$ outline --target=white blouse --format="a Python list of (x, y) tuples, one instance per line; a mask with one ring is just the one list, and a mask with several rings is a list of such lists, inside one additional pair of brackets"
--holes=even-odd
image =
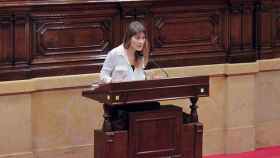
[(101, 81), (106, 83), (113, 82), (133, 81), (136, 80), (145, 80), (144, 64), (142, 68), (136, 68), (135, 67), (134, 72), (129, 62), (127, 55), (126, 55), (124, 46), (122, 44), (117, 47), (111, 50), (108, 54), (106, 58), (100, 73), (100, 77)]

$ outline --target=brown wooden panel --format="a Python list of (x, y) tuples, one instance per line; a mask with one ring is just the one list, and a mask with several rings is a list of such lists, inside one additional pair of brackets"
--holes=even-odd
[(194, 151), (195, 149), (194, 157), (197, 158), (202, 158), (202, 153), (203, 155), (202, 151), (203, 137), (203, 125), (200, 123), (195, 123), (195, 138)]
[(12, 15), (0, 15), (0, 65), (4, 66), (7, 65), (12, 65), (13, 59), (13, 23), (13, 19)]
[(29, 54), (28, 47), (28, 21), (26, 16), (18, 13), (14, 15), (7, 11), (7, 14), (0, 15), (0, 80), (13, 80), (24, 79), (29, 78), (29, 70), (27, 69), (28, 65)]
[(241, 46), (241, 40), (242, 36), (241, 31), (242, 27), (241, 29), (241, 17), (240, 12), (236, 12), (238, 13), (232, 13), (230, 19), (230, 32), (231, 34), (230, 39), (231, 45), (231, 49), (235, 47), (237, 47), (239, 50)]
[(261, 42), (262, 48), (270, 48), (271, 50), (272, 44), (272, 15), (270, 11), (270, 13), (268, 12), (263, 12), (260, 18), (261, 18), (262, 21), (261, 26)]
[[(121, 34), (124, 35), (126, 30), (129, 23), (136, 20), (141, 22), (142, 23), (143, 23), (146, 28), (149, 42), (150, 40), (151, 34), (150, 23), (151, 25), (150, 19), (151, 17), (149, 8), (151, 8), (151, 5), (154, 3), (149, 3), (142, 1), (141, 2), (135, 3), (130, 2), (122, 3), (120, 4), (121, 8)], [(121, 40), (120, 43), (122, 42)]]
[[(94, 73), (99, 71), (108, 51), (122, 42), (122, 37), (128, 23), (133, 20), (139, 20), (144, 23), (148, 31), (148, 37), (151, 44), (151, 59), (157, 62), (162, 67), (186, 66), (193, 65), (227, 63), (250, 62), (255, 61), (257, 56), (261, 59), (280, 57), (280, 25), (279, 14), (280, 2), (273, 0), (213, 0), (209, 1), (195, 0), (182, 1), (178, 0), (160, 0), (122, 1), (79, 1), (57, 0), (50, 1), (34, 0), (32, 1), (0, 1), (0, 8), (0, 63), (2, 76), (12, 79), (20, 77), (25, 78), (44, 76), (89, 73)], [(150, 62), (148, 68), (159, 67)]]
[[(201, 52), (206, 51), (223, 51), (223, 31), (222, 33), (223, 25), (223, 13), (212, 10), (201, 11), (197, 10), (190, 12), (185, 10), (181, 10), (178, 7), (176, 12), (166, 11), (162, 7), (161, 11), (154, 11), (153, 36), (153, 41), (152, 45), (153, 49), (153, 54), (162, 54), (171, 53), (176, 54), (183, 50), (183, 53), (190, 53), (193, 51), (197, 51)], [(176, 50), (178, 51), (170, 51), (170, 49)], [(167, 10), (171, 8), (166, 8)]]
[(275, 23), (273, 19), (274, 16), (273, 5), (271, 0), (267, 0), (265, 1), (261, 1), (258, 8), (257, 9), (257, 25), (256, 23), (258, 30), (258, 45), (259, 57), (260, 59), (273, 58), (274, 54), (273, 53), (273, 44), (272, 46), (273, 40), (273, 33), (275, 30), (276, 29), (272, 26), (274, 25), (275, 27)]
[(99, 54), (104, 54), (110, 45), (112, 40), (111, 22), (110, 19), (104, 19), (97, 21), (95, 19), (87, 22), (86, 20), (80, 21), (71, 21), (71, 19), (67, 19), (60, 22), (58, 21), (36, 21), (32, 24), (34, 25), (33, 38), (35, 39), (33, 44), (34, 48), (33, 52), (35, 56), (44, 55), (42, 56), (54, 55), (71, 54), (83, 52), (89, 52)]
[[(175, 2), (169, 5), (167, 4), (163, 5), (155, 4), (151, 9), (152, 20), (151, 31), (151, 43), (152, 51), (151, 53), (152, 57), (160, 66), (165, 67), (192, 65), (199, 65), (205, 63), (211, 64), (216, 63), (224, 63), (226, 54), (225, 45), (225, 15), (223, 2), (218, 5), (214, 3), (210, 7), (205, 5), (197, 6), (193, 6), (186, 3), (186, 2), (182, 4), (178, 2)], [(157, 67), (151, 62), (148, 66)]]
[(171, 19), (165, 19), (164, 21), (160, 18), (159, 18), (155, 21), (156, 25), (156, 29), (155, 32), (156, 32), (154, 41), (156, 45), (155, 49), (157, 48), (174, 47), (178, 46), (205, 45), (210, 45), (211, 43), (211, 33), (214, 32), (214, 26), (210, 22), (208, 18), (203, 17), (201, 18)]
[(31, 43), (30, 36), (30, 30), (29, 32), (30, 27), (29, 18), (28, 14), (23, 12), (24, 13), (16, 13), (14, 18), (15, 22), (14, 31), (14, 56), (15, 64), (17, 65), (21, 65), (25, 67), (27, 67), (27, 65), (29, 62), (31, 57), (30, 50), (30, 41)]
[(272, 46), (279, 47), (280, 45), (280, 8), (277, 8), (276, 12), (274, 13), (273, 26), (272, 25), (273, 33), (273, 43), (274, 45)]
[(137, 112), (133, 112), (129, 113), (130, 122), (129, 125), (129, 144), (131, 145), (129, 148), (129, 158), (145, 158), (174, 157), (181, 157), (181, 128), (182, 120), (181, 109), (177, 107), (172, 106), (170, 107), (162, 107), (162, 109), (157, 111)]
[(101, 130), (95, 130), (94, 133), (94, 137), (95, 141), (94, 146), (94, 157), (97, 158), (113, 158), (111, 157), (118, 158), (128, 158), (128, 133), (129, 132), (125, 131), (105, 132)]
[(195, 148), (194, 149), (195, 139), (195, 124), (193, 123), (189, 123), (191, 124), (184, 124), (182, 127), (182, 153), (184, 158), (186, 157), (189, 158), (194, 158)]
[[(49, 73), (53, 75), (59, 75), (70, 74), (98, 72), (103, 61), (108, 51), (116, 45), (117, 41), (119, 41), (119, 14), (114, 6), (108, 5), (113, 8), (107, 9), (105, 4), (103, 10), (95, 6), (88, 6), (89, 10), (84, 6), (76, 6), (77, 8), (70, 9), (66, 7), (55, 7), (53, 12), (49, 13), (49, 8), (36, 8), (36, 11), (32, 12), (31, 16), (32, 32), (32, 58), (31, 62), (32, 76), (44, 76), (44, 74)], [(87, 9), (81, 13), (80, 9)]]
[(170, 78), (154, 80), (145, 80), (130, 82), (122, 82), (118, 83), (102, 84), (94, 89), (90, 90), (84, 91), (82, 95), (89, 98), (96, 100), (109, 106), (121, 105), (131, 103), (138, 103), (150, 101), (158, 101), (166, 99), (166, 98), (171, 99), (175, 99), (188, 97), (201, 96), (209, 96), (209, 77), (205, 76), (201, 76), (199, 77)]
[(253, 20), (254, 12), (254, 4), (248, 3), (246, 4), (245, 4), (243, 13), (242, 22), (243, 26), (242, 39), (242, 45), (243, 49), (253, 49), (253, 26), (254, 18)]
[(82, 55), (84, 58), (89, 57), (98, 56), (106, 54), (108, 50), (112, 48), (113, 34), (113, 29), (114, 25), (113, 16), (117, 13), (113, 10), (109, 13), (105, 14), (100, 17), (96, 17), (90, 14), (85, 14), (85, 15), (76, 13), (76, 14), (71, 13), (64, 15), (60, 16), (59, 14), (55, 15), (48, 15), (47, 17), (34, 14), (32, 16), (33, 20), (32, 21), (33, 29), (32, 33), (33, 41), (33, 48), (32, 53), (34, 58), (33, 59), (32, 64), (40, 63), (41, 58), (46, 61), (46, 58), (57, 58), (55, 59), (64, 58), (67, 56), (76, 56), (76, 60), (81, 60), (78, 56)]
[(253, 26), (254, 26), (253, 22), (255, 22), (254, 18), (255, 11), (254, 13), (254, 8), (255, 6), (254, 1), (247, 0), (243, 1), (239, 0), (231, 0), (230, 3), (231, 1), (229, 8), (230, 13), (229, 16), (229, 27), (230, 27), (229, 31), (230, 37), (229, 46), (228, 57), (227, 61), (231, 63), (246, 62), (251, 62), (256, 61), (257, 57), (256, 51), (254, 47), (255, 44), (253, 39), (255, 35), (253, 33), (255, 29)]
[(50, 22), (43, 24), (36, 29), (37, 39), (38, 45), (36, 42), (35, 44), (38, 48), (38, 52), (43, 55), (50, 55), (55, 54), (62, 51), (65, 53), (73, 53), (81, 51), (85, 49), (85, 51), (94, 51), (94, 48), (97, 52), (99, 50), (103, 51), (109, 43), (108, 39), (106, 39), (106, 32), (109, 32), (105, 26), (98, 23), (90, 23), (85, 25), (67, 24), (57, 22), (49, 23)]
[[(138, 120), (137, 123), (137, 129), (138, 136), (136, 142), (139, 145), (136, 151), (144, 155), (144, 153), (142, 152), (149, 151), (150, 151), (154, 149), (161, 150), (174, 150), (173, 147), (175, 144), (176, 136), (175, 138), (173, 129), (175, 128), (175, 124), (173, 124), (175, 117), (166, 118), (165, 119), (159, 120), (159, 118), (155, 118), (154, 120)], [(148, 130), (152, 131), (156, 130), (157, 127), (161, 132), (160, 136), (158, 133), (150, 132), (149, 132), (144, 135), (142, 134), (144, 133)]]
[(273, 42), (272, 46), (273, 48), (274, 58), (276, 58), (280, 57), (280, 3), (278, 0), (276, 3), (275, 1), (275, 5), (274, 3), (276, 9), (274, 10), (273, 23), (272, 27), (273, 31)]

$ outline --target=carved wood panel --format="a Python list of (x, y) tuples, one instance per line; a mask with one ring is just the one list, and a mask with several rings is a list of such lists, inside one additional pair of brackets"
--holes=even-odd
[(253, 45), (253, 40), (254, 22), (254, 3), (250, 2), (252, 3), (245, 3), (243, 7), (243, 9), (242, 22), (241, 20), (243, 30), (242, 31), (242, 47), (244, 50), (249, 49), (251, 51), (253, 49), (254, 43)]
[(275, 42), (276, 44), (277, 28), (277, 8), (274, 3), (273, 4), (271, 0), (266, 0), (268, 1), (260, 1), (262, 2), (258, 5), (257, 12), (257, 32), (258, 33), (257, 40), (258, 45), (257, 43), (258, 54), (260, 59), (272, 58), (275, 56), (275, 52), (272, 50), (276, 48)]
[(24, 13), (19, 12), (21, 13), (15, 13), (14, 18), (14, 56), (15, 64), (20, 66), (27, 67), (28, 67), (29, 62), (31, 57), (30, 50), (30, 41), (31, 43), (30, 37), (30, 33), (29, 28), (30, 30), (29, 16), (28, 14), (23, 12)]
[(7, 65), (12, 65), (13, 63), (13, 26), (13, 19), (12, 15), (0, 15), (0, 53), (0, 65), (4, 66)]
[[(209, 63), (213, 62), (220, 63), (225, 62), (226, 51), (225, 46), (225, 13), (222, 5), (214, 5), (209, 8), (204, 6), (196, 7), (185, 4), (175, 4), (168, 6), (155, 5), (151, 10), (152, 19), (151, 32), (151, 44), (152, 50), (151, 54), (160, 65), (164, 67), (166, 66), (193, 65), (202, 64), (207, 61)], [(194, 63), (190, 64), (190, 58), (192, 58)]]
[[(133, 20), (138, 20), (144, 23), (148, 31), (148, 37), (151, 44), (151, 59), (157, 62), (162, 67), (184, 66), (193, 65), (244, 62), (251, 62), (259, 59), (280, 57), (280, 1), (270, 0), (213, 0), (209, 1), (195, 0), (184, 1), (176, 0), (170, 0), (112, 1), (82, 1), (55, 0), (51, 1), (23, 1), (15, 3), (15, 1), (0, 1), (0, 52), (1, 80), (8, 78), (12, 80), (16, 78), (27, 78), (41, 76), (60, 75), (86, 73), (94, 73), (99, 71), (108, 51), (122, 42), (123, 35), (129, 22)], [(158, 67), (150, 63), (148, 67)]]
[(273, 32), (272, 30), (273, 34), (273, 45), (272, 43), (273, 51), (273, 55), (274, 53), (273, 57), (275, 57), (273, 58), (280, 57), (280, 2), (278, 1), (276, 1), (274, 6), (275, 8), (273, 19), (273, 27), (272, 25)]
[(134, 112), (129, 114), (129, 144), (132, 144), (129, 148), (129, 158), (149, 158), (172, 157), (181, 157), (181, 136), (182, 122), (181, 109), (172, 107), (168, 107), (168, 108), (156, 111), (138, 112)]
[(19, 13), (12, 13), (8, 11), (6, 15), (5, 14), (0, 16), (0, 80), (13, 80), (24, 79), (29, 78), (28, 61), (30, 57), (28, 49), (28, 45), (29, 41), (28, 36), (29, 31), (28, 30), (28, 19), (25, 14)]
[(255, 36), (255, 32), (254, 23), (255, 22), (254, 15), (254, 5), (255, 5), (253, 1), (238, 1), (232, 0), (228, 7), (229, 11), (229, 27), (229, 48), (227, 61), (231, 63), (245, 62), (249, 62), (256, 61), (257, 57), (255, 49), (255, 45), (256, 43), (254, 40)]
[[(48, 8), (39, 9), (31, 13), (30, 17), (31, 28), (32, 48), (31, 52), (32, 56), (31, 62), (32, 76), (43, 76), (47, 72), (53, 75), (58, 75), (82, 73), (98, 72), (103, 61), (108, 51), (114, 47), (119, 39), (119, 12), (114, 8), (96, 10), (96, 8), (91, 8), (86, 9), (85, 6), (82, 6), (78, 8), (71, 8), (74, 10), (64, 10), (67, 8), (55, 8), (51, 13), (47, 12)], [(82, 13), (80, 9), (85, 9)]]
[(73, 53), (82, 52), (97, 52), (99, 51), (104, 52), (104, 49), (109, 45), (108, 33), (110, 28), (106, 28), (106, 25), (96, 22), (95, 24), (94, 22), (86, 24), (66, 24), (63, 22), (58, 22), (52, 21), (54, 22), (48, 22), (38, 26), (36, 26), (36, 30), (33, 32), (36, 32), (36, 39), (34, 44), (35, 48), (34, 53), (38, 52), (38, 54), (47, 56), (49, 55)]
[[(147, 37), (149, 42), (151, 41), (151, 25), (150, 27), (151, 21), (151, 17), (149, 8), (151, 7), (152, 3), (146, 3), (140, 2), (139, 4), (131, 3), (125, 3), (121, 4), (121, 35), (123, 35), (124, 37), (125, 32), (127, 29), (129, 23), (136, 20), (141, 22), (146, 28)], [(122, 42), (121, 40), (120, 43)]]
[(97, 58), (103, 56), (112, 48), (113, 44), (113, 35), (114, 37), (113, 29), (114, 25), (113, 16), (117, 13), (113, 12), (112, 13), (103, 15), (100, 17), (96, 17), (93, 15), (84, 15), (80, 14), (76, 15), (71, 15), (71, 14), (62, 16), (58, 15), (54, 15), (50, 17), (46, 17), (39, 15), (33, 14), (31, 18), (32, 18), (32, 24), (33, 28), (32, 33), (33, 42), (32, 44), (33, 50), (32, 48), (33, 59), (32, 64), (40, 63), (44, 61), (45, 63), (49, 58), (49, 62), (54, 62), (50, 59), (56, 58), (56, 60), (61, 59), (61, 61), (67, 61), (66, 57), (70, 57), (69, 60), (81, 60), (81, 58), (89, 60), (93, 58)]
[(280, 45), (280, 8), (278, 8), (275, 13), (274, 16), (275, 20), (273, 25), (275, 25), (271, 28), (275, 29), (273, 31), (273, 38), (275, 42), (275, 46), (279, 47)]
[(196, 51), (194, 50), (201, 51), (219, 51), (223, 50), (222, 40), (221, 23), (220, 16), (216, 14), (204, 14), (187, 15), (183, 13), (176, 13), (171, 16), (165, 15), (155, 15), (154, 24), (154, 32), (153, 45), (155, 54), (160, 53), (171, 53), (170, 51), (164, 52), (165, 48), (171, 48), (179, 50), (183, 48), (187, 52)]

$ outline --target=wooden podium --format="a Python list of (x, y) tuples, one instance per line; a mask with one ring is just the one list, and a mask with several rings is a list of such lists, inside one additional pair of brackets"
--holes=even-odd
[[(95, 142), (94, 145), (95, 147), (94, 152), (95, 158), (202, 158), (202, 142), (203, 128), (202, 124), (198, 122), (197, 108), (196, 104), (200, 96), (209, 96), (209, 77), (187, 77), (183, 78), (174, 78), (126, 82), (105, 84), (102, 84), (90, 90), (83, 91), (83, 96), (96, 100), (103, 103), (104, 113), (103, 129), (94, 131)], [(189, 98), (191, 102), (190, 106), (191, 110), (190, 114), (184, 113), (181, 108), (173, 105), (167, 105), (161, 106), (157, 101), (180, 98)]]

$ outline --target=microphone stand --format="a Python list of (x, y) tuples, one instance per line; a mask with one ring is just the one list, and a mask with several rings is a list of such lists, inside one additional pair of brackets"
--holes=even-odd
[(153, 59), (149, 60), (158, 68), (160, 69), (160, 71), (164, 73), (167, 78), (169, 77), (169, 74), (166, 72), (168, 71), (166, 71)]

